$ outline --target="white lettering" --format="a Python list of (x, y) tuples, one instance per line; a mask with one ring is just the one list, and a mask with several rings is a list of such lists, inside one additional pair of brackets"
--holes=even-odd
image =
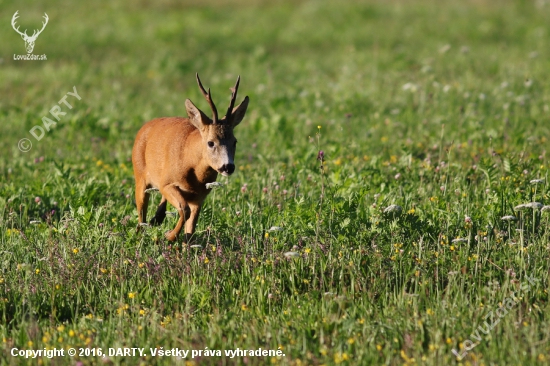
[(81, 100), (81, 98), (77, 92), (76, 87), (77, 86), (73, 86), (73, 89), (74, 93), (69, 92), (66, 94), (74, 96), (79, 100)]
[[(39, 141), (44, 137), (45, 133), (44, 129), (42, 127), (38, 126), (34, 126), (29, 132), (34, 136), (37, 141)], [(38, 137), (34, 131), (37, 130), (37, 129), (41, 131), (41, 135), (39, 136)]]

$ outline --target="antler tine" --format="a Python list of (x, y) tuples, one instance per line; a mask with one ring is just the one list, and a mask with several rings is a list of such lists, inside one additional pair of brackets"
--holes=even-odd
[[(35, 34), (37, 32), (36, 36), (38, 36), (45, 28), (48, 23), (49, 18), (45, 12), (45, 15), (43, 17), (45, 20), (45, 22), (42, 22), (43, 26), (41, 30), (35, 30)], [(33, 35), (34, 37), (34, 34)]]
[(198, 73), (196, 73), (196, 76), (197, 82), (202, 93), (209, 104), (211, 108), (213, 115), (213, 124), (217, 124), (218, 122), (218, 113), (214, 103), (211, 96), (210, 89), (209, 87), (208, 92), (205, 90), (202, 84)]
[(16, 11), (13, 16), (12, 19), (11, 23), (13, 27), (14, 25), (15, 27), (16, 20), (19, 18), (18, 11)]
[(16, 11), (13, 16), (12, 19), (11, 23), (13, 27), (14, 26), (15, 28), (16, 20), (19, 18), (18, 11)]
[(232, 93), (230, 103), (230, 104), (227, 111), (225, 119), (228, 120), (231, 118), (232, 113), (235, 102), (240, 81), (240, 74), (237, 79), (236, 83), (234, 87), (229, 89), (233, 92)]
[(19, 17), (18, 12), (17, 10), (16, 13), (13, 15), (11, 23), (14, 30), (21, 35), (26, 35), (26, 29), (24, 33), (20, 31), (19, 30), (20, 25), (19, 27), (18, 25), (16, 29), (16, 21)]

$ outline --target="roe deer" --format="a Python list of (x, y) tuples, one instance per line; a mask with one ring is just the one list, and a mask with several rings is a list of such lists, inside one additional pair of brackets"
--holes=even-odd
[(196, 77), (199, 88), (206, 99), (212, 111), (212, 120), (208, 117), (188, 99), (184, 102), (189, 118), (175, 117), (157, 118), (146, 123), (138, 132), (132, 151), (132, 158), (136, 187), (135, 196), (139, 219), (138, 231), (142, 223), (145, 223), (149, 197), (148, 188), (157, 188), (163, 197), (155, 215), (149, 224), (158, 226), (165, 219), (167, 201), (179, 211), (179, 219), (174, 229), (164, 234), (169, 241), (175, 241), (185, 222), (185, 242), (189, 241), (194, 232), (202, 204), (210, 190), (206, 188), (206, 184), (216, 181), (218, 173), (228, 177), (235, 171), (234, 158), (237, 141), (232, 130), (244, 119), (249, 100), (247, 95), (241, 104), (234, 108), (240, 77), (233, 88), (230, 103), (225, 116), (220, 119), (209, 89), (205, 91), (197, 72)]

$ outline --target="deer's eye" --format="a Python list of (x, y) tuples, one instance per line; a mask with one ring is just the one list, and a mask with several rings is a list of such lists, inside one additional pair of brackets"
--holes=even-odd
[(213, 141), (208, 141), (208, 146), (211, 148), (213, 148), (215, 144)]

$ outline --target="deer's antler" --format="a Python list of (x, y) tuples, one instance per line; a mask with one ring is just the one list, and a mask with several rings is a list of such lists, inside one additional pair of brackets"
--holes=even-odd
[(196, 73), (196, 79), (200, 89), (205, 98), (209, 104), (211, 108), (213, 115), (213, 124), (217, 124), (218, 122), (218, 113), (214, 103), (211, 96), (210, 89), (209, 87), (208, 91), (207, 93), (203, 86), (199, 77), (198, 73)]
[(16, 29), (16, 21), (19, 16), (18, 15), (18, 11), (16, 11), (16, 12), (13, 16), (11, 22), (11, 24), (13, 28), (16, 32), (22, 36), (24, 36), (28, 37), (27, 33), (26, 35), (26, 29), (24, 33), (20, 31), (19, 32), (19, 27), (18, 25)]
[(36, 38), (45, 28), (47, 24), (49, 19), (46, 13), (45, 14), (44, 16), (45, 22), (42, 22), (43, 26), (41, 30), (40, 31), (36, 30), (34, 31), (32, 36), (30, 37), (32, 38)]
[(234, 87), (229, 89), (233, 92), (232, 93), (230, 103), (225, 118), (226, 121), (229, 121), (231, 117), (235, 102), (239, 85), (240, 80), (240, 76), (238, 76), (236, 83)]

